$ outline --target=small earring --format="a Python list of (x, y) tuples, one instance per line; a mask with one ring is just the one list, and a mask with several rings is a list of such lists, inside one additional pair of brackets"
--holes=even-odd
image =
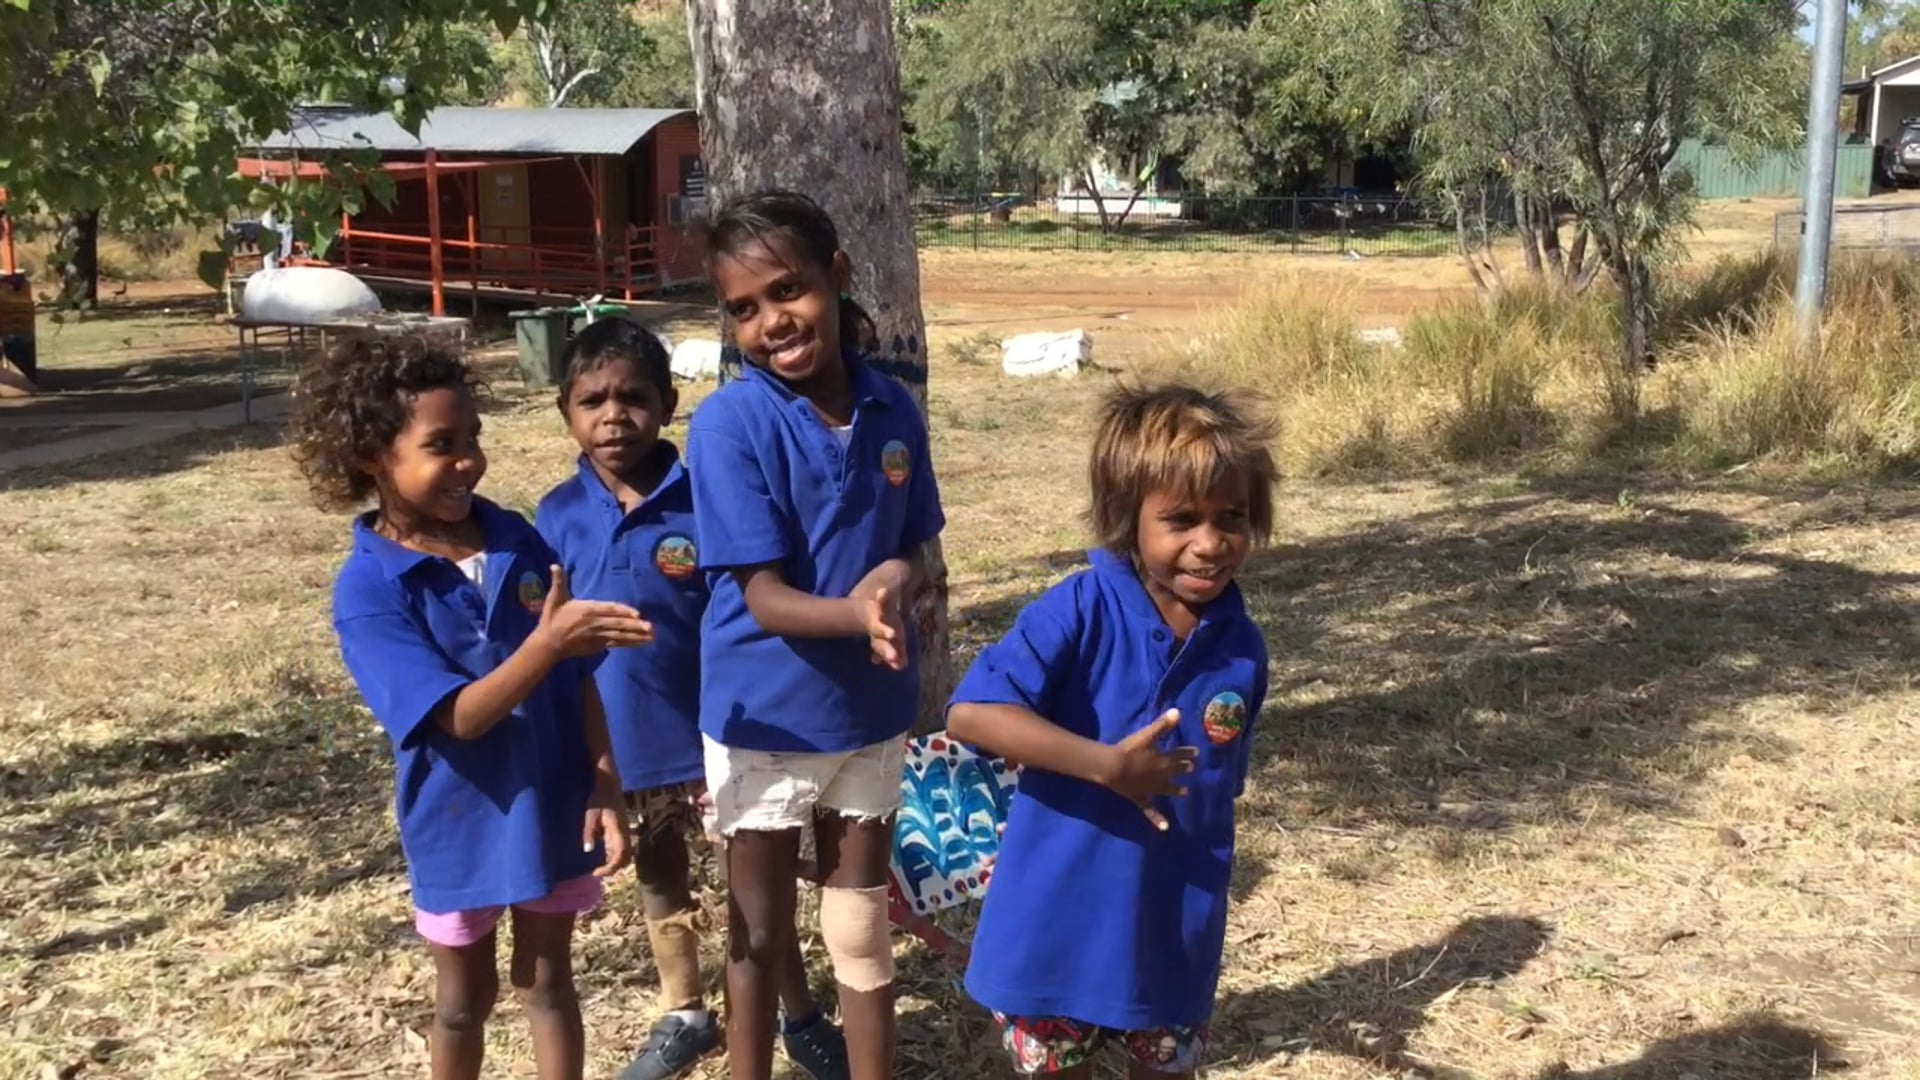
[(852, 300), (852, 295), (850, 291), (842, 291), (839, 297), (843, 300)]

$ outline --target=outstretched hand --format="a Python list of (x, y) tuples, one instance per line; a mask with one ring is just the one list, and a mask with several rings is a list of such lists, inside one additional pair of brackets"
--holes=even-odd
[(551, 585), (545, 599), (536, 633), (544, 636), (563, 657), (589, 656), (607, 649), (650, 644), (653, 639), (653, 628), (633, 607), (616, 603), (572, 599), (565, 569), (557, 564), (550, 567)]
[(1163, 752), (1157, 745), (1160, 738), (1177, 728), (1180, 718), (1179, 709), (1169, 709), (1153, 722), (1132, 733), (1113, 746), (1105, 786), (1137, 804), (1155, 828), (1164, 831), (1169, 827), (1167, 820), (1154, 805), (1154, 800), (1163, 797), (1181, 797), (1188, 793), (1182, 778), (1194, 772), (1198, 750), (1187, 745)]

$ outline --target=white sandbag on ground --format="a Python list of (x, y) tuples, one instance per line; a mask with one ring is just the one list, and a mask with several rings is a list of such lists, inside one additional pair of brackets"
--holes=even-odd
[(671, 373), (677, 378), (689, 380), (717, 379), (723, 349), (721, 343), (713, 340), (691, 339), (672, 346), (670, 356)]
[(1083, 330), (1076, 329), (1065, 333), (1043, 332), (1015, 336), (1004, 341), (1002, 367), (1005, 374), (1017, 377), (1051, 376), (1069, 378), (1077, 375), (1080, 368), (1091, 362), (1092, 344), (1090, 336)]
[(298, 325), (310, 325), (357, 320), (382, 311), (380, 300), (367, 285), (348, 272), (328, 267), (284, 267), (255, 272), (246, 281), (241, 300), (241, 317), (249, 321)]

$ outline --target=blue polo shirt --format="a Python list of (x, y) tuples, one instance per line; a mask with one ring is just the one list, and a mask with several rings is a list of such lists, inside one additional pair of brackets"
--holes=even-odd
[(1092, 567), (1055, 586), (1024, 610), (1007, 636), (981, 653), (954, 695), (953, 702), (1020, 705), (1077, 734), (1112, 745), (1177, 706), (1182, 720), (1161, 747), (1192, 746), (1200, 751), (1187, 796), (1157, 801), (1170, 829), (1157, 832), (1136, 805), (1107, 788), (1031, 767), (1023, 769), (971, 954), (965, 987), (981, 1004), (1010, 1016), (1070, 1018), (1121, 1030), (1204, 1024), (1211, 1014), (1221, 966), (1235, 838), (1235, 798), (1244, 786), (1252, 729), (1267, 689), (1267, 649), (1235, 586), (1207, 607), (1190, 639), (1178, 644), (1126, 558), (1096, 550)]
[(699, 566), (711, 572), (712, 597), (702, 628), (701, 731), (725, 746), (775, 752), (846, 752), (898, 737), (910, 729), (917, 709), (918, 673), (915, 661), (899, 672), (873, 663), (867, 638), (783, 639), (763, 632), (748, 610), (732, 569), (777, 562), (789, 586), (824, 597), (845, 597), (876, 565), (906, 555), (938, 535), (944, 525), (922, 417), (906, 390), (850, 356), (854, 419), (846, 448), (808, 402), (766, 371), (752, 366), (706, 399), (692, 417), (687, 454), (694, 485)]
[(408, 549), (373, 532), (371, 513), (355, 522), (352, 551), (334, 583), (333, 622), (347, 669), (392, 743), (396, 767), (396, 814), (416, 907), (440, 914), (544, 898), (557, 883), (592, 872), (602, 856), (581, 850), (581, 834), (592, 785), (593, 765), (584, 734), (582, 685), (593, 669), (588, 661), (565, 661), (508, 717), (477, 740), (457, 740), (429, 718), (439, 703), (504, 662), (535, 629), (548, 587), (552, 553), (527, 520), (476, 497), (473, 511), (485, 530), (484, 594), (452, 561)]
[(663, 441), (658, 450), (674, 461), (659, 485), (628, 513), (583, 456), (575, 476), (554, 488), (538, 505), (535, 523), (566, 569), (573, 594), (581, 598), (629, 604), (654, 625), (654, 642), (643, 647), (611, 650), (595, 673), (623, 786), (634, 792), (703, 778), (704, 768), (699, 728), (700, 622), (710, 597), (704, 576), (697, 570), (692, 485), (674, 447)]

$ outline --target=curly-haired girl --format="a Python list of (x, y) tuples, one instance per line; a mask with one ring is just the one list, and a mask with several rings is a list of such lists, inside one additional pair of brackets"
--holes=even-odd
[(619, 780), (591, 670), (605, 649), (647, 643), (652, 630), (630, 606), (573, 600), (555, 556), (527, 521), (474, 494), (485, 471), (475, 377), (457, 353), (417, 337), (363, 337), (309, 362), (298, 376), (292, 425), (294, 454), (317, 500), (327, 508), (354, 509), (372, 495), (378, 505), (355, 519), (351, 551), (335, 582), (332, 617), (346, 666), (391, 741), (396, 761), (396, 811), (411, 884), (417, 932), (430, 944), (436, 967), (436, 1001), (429, 1048), (435, 1080), (480, 1075), (485, 1023), (497, 995), (494, 927), (512, 910), (511, 978), (531, 1022), (540, 1077), (581, 1077), (585, 1038), (569, 960), (574, 917), (599, 903), (602, 882), (628, 858)]

